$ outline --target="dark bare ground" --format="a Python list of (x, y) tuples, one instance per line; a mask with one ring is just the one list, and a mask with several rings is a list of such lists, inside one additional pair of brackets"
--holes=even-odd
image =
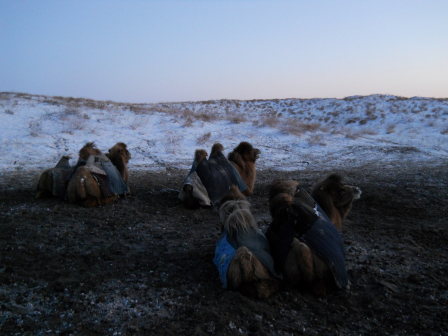
[[(254, 300), (221, 288), (216, 268), (212, 262), (219, 224), (217, 213), (210, 209), (187, 210), (182, 206), (177, 206), (177, 191), (187, 171), (171, 170), (160, 172), (131, 172), (132, 196), (105, 207), (86, 209), (54, 199), (34, 200), (34, 191), (40, 172), (19, 172), (3, 173), (0, 178), (0, 335), (72, 334), (77, 335), (203, 335), (251, 334), (256, 335), (366, 335), (448, 335), (448, 255), (447, 210), (448, 164), (444, 162), (435, 166), (422, 164), (365, 167), (341, 170), (347, 181), (360, 187), (363, 193), (345, 222), (342, 234), (345, 242), (351, 289), (317, 297), (305, 292), (283, 290), (267, 300)], [(255, 194), (250, 200), (257, 223), (265, 230), (270, 220), (267, 204), (269, 183), (276, 178), (294, 178), (309, 190), (314, 182), (324, 177), (328, 171), (311, 171), (281, 172), (266, 170), (258, 172)]]

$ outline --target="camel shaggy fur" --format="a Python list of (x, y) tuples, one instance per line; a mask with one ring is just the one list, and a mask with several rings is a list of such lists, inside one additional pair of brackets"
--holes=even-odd
[[(222, 205), (219, 212), (221, 224), (221, 237), (217, 244), (214, 261), (220, 272), (220, 276), (224, 286), (230, 289), (238, 291), (243, 295), (255, 298), (268, 298), (278, 290), (278, 278), (272, 275), (273, 269), (273, 261), (269, 249), (269, 245), (265, 237), (259, 229), (250, 210), (250, 205), (246, 198), (239, 190), (237, 186), (232, 186), (227, 194), (221, 201)], [(235, 253), (228, 264), (225, 261), (229, 251), (225, 248), (229, 248)], [(262, 261), (266, 264), (271, 265), (271, 273)], [(226, 271), (224, 265), (229, 265)], [(257, 256), (262, 257), (261, 262)], [(225, 253), (220, 251), (224, 249)]]
[(261, 152), (258, 148), (254, 148), (250, 143), (246, 142), (241, 142), (228, 156), (228, 160), (233, 164), (248, 188), (244, 191), (244, 195), (248, 196), (252, 196), (254, 188), (255, 180), (256, 176), (255, 163), (261, 153)]
[[(299, 185), (298, 182), (290, 180), (277, 180), (270, 187), (270, 211), (273, 219), (266, 233), (276, 262), (276, 268), (283, 273), (284, 281), (287, 286), (308, 289), (318, 295), (322, 295), (329, 291), (339, 288), (349, 288), (345, 265), (345, 250), (340, 232), (342, 220), (349, 214), (353, 201), (360, 197), (361, 192), (359, 188), (342, 184), (342, 177), (337, 174), (332, 174), (314, 186), (311, 198)], [(325, 251), (324, 253), (320, 250), (322, 246)]]
[[(89, 207), (105, 205), (117, 199), (120, 195), (116, 194), (109, 197), (104, 197), (97, 181), (94, 176), (88, 168), (84, 166), (80, 166), (76, 171), (68, 183), (66, 196), (68, 201), (71, 203), (77, 203), (82, 205), (85, 207)], [(115, 165), (123, 180), (127, 185), (128, 175), (127, 165), (128, 161), (131, 156), (124, 143), (118, 143), (109, 150), (108, 156), (111, 162)], [(86, 160), (86, 155), (88, 160), (92, 152), (96, 154), (92, 154), (98, 156), (102, 155), (101, 151), (95, 147), (94, 143), (87, 143), (79, 152), (80, 159)]]
[(105, 154), (111, 161), (120, 173), (125, 183), (128, 184), (128, 180), (129, 176), (127, 164), (131, 158), (131, 155), (127, 148), (126, 144), (122, 142), (119, 142), (109, 149), (108, 153)]

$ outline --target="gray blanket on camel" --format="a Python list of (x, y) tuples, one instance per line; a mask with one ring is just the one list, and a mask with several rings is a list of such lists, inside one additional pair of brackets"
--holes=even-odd
[(183, 183), (178, 197), (183, 201), (184, 197), (183, 187), (187, 184), (192, 185), (193, 189), (193, 196), (199, 200), (201, 205), (212, 205), (226, 195), (229, 189), (233, 185), (237, 185), (242, 193), (247, 187), (233, 164), (220, 152), (218, 152), (212, 157), (203, 160), (198, 164), (195, 160), (193, 163), (190, 171), (187, 177)]

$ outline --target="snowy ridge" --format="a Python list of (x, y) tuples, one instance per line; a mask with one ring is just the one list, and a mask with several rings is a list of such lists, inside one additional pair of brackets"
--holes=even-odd
[(428, 161), (435, 162), (446, 159), (448, 152), (448, 99), (424, 98), (420, 97), (406, 98), (387, 95), (355, 96), (342, 99), (295, 99), (239, 101), (233, 100), (147, 104), (136, 104), (96, 101), (79, 98), (50, 97), (16, 93), (0, 93), (0, 124), (1, 156), (0, 171), (42, 169), (54, 166), (62, 155), (70, 155), (74, 165), (79, 149), (88, 141), (94, 141), (101, 150), (106, 151), (118, 141), (126, 142), (132, 155), (129, 168), (134, 170), (178, 168), (189, 169), (196, 148), (203, 148), (209, 151), (214, 142), (223, 143), (226, 154), (241, 141), (248, 141), (263, 152), (257, 167), (284, 170), (304, 169), (308, 167), (318, 167), (359, 166), (371, 163), (399, 161)]

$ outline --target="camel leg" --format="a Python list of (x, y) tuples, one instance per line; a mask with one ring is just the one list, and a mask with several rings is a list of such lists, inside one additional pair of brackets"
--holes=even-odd
[(294, 238), (293, 242), (286, 258), (284, 269), (284, 279), (286, 284), (290, 286), (294, 286), (300, 284), (305, 284), (309, 285), (315, 280), (315, 276), (314, 263), (313, 256), (311, 251), (307, 245)]

